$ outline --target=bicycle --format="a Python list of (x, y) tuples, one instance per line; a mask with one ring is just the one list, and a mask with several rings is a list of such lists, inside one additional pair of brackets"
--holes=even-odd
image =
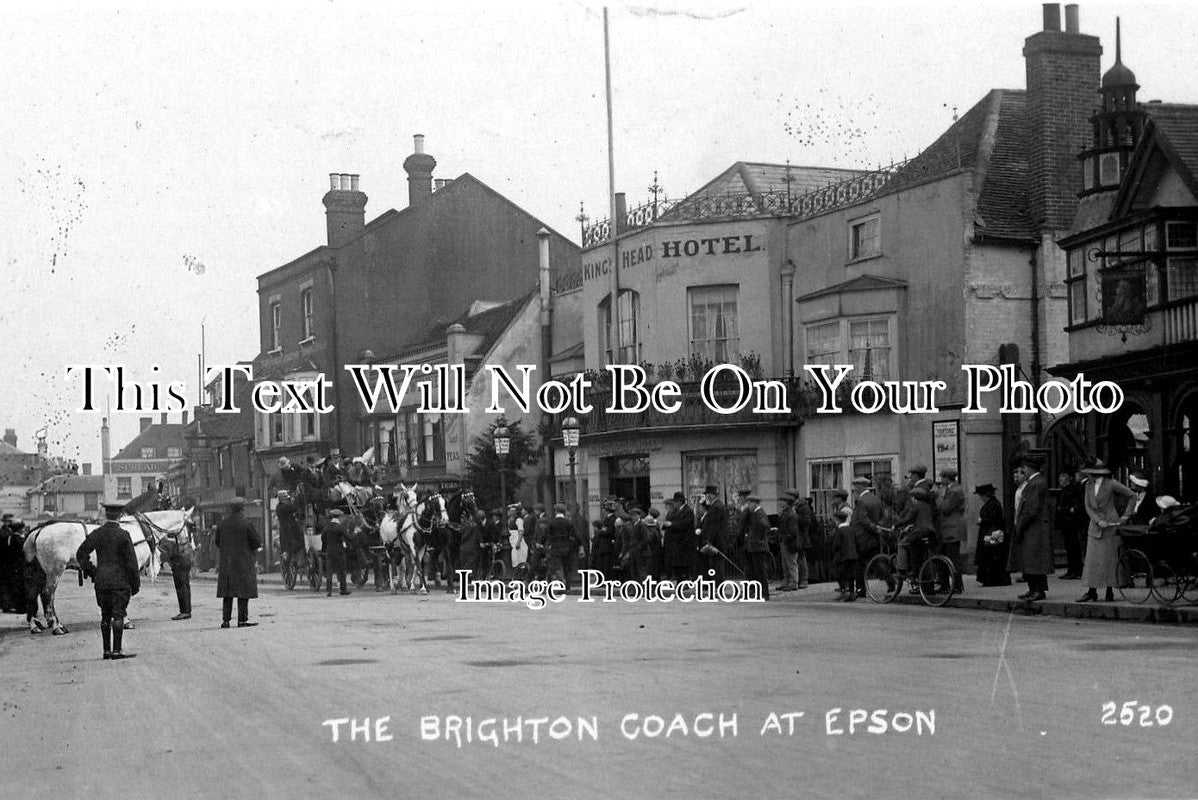
[(285, 588), (289, 590), (293, 590), (297, 584), (299, 575), (307, 571), (307, 560), (302, 551), (298, 551), (298, 556), (294, 556), (290, 553), (285, 551), (281, 555), (281, 565), (280, 570)]
[(488, 580), (508, 581), (511, 571), (504, 556), (505, 550), (508, 549), (504, 544), (496, 542), (482, 544), (482, 550), (491, 550), (490, 560), (485, 573)]
[(927, 606), (944, 607), (955, 595), (958, 578), (956, 569), (951, 560), (937, 552), (938, 546), (930, 536), (924, 536), (912, 544), (912, 549), (921, 548), (929, 554), (922, 561), (914, 576), (900, 573), (897, 568), (897, 542), (900, 534), (905, 534), (912, 529), (908, 527), (897, 533), (893, 528), (882, 528), (882, 552), (870, 559), (865, 568), (866, 592), (872, 601), (883, 604), (893, 602), (901, 593), (904, 582), (911, 581), (913, 593), (917, 593)]

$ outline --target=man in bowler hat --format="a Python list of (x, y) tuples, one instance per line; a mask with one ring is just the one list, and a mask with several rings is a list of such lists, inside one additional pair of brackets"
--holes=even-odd
[(238, 611), (237, 627), (251, 627), (259, 624), (248, 620), (248, 601), (258, 597), (255, 553), (261, 546), (261, 539), (250, 522), (242, 515), (247, 500), (236, 496), (230, 503), (230, 513), (218, 524), (213, 543), (219, 549), (219, 571), (217, 585), (217, 596), (222, 598), (222, 629), (231, 627), (233, 600), (237, 599)]

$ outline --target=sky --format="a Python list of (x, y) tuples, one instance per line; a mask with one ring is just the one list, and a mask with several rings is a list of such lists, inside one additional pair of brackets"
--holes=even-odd
[[(0, 34), (0, 216), (0, 428), (16, 428), (19, 449), (32, 452), (36, 431), (45, 429), (50, 454), (98, 464), (100, 414), (81, 413), (82, 384), (63, 375), (68, 364), (122, 364), (130, 380), (184, 383), (190, 405), (198, 397), (197, 360), (203, 326), (209, 365), (251, 358), (258, 352), (256, 276), (325, 243), (323, 195), (331, 172), (360, 173), (369, 219), (408, 203), (403, 163), (419, 133), (438, 164), (433, 177), (452, 178), (469, 172), (576, 242), (580, 202), (592, 219), (606, 216), (608, 189), (602, 6), (584, 2), (513, 4), (298, 2), (248, 4), (26, 4), (8, 7)], [(1024, 88), (1023, 40), (1043, 27), (1040, 4), (821, 4), (678, 3), (612, 5), (610, 13), (616, 185), (634, 206), (646, 200), (655, 172), (668, 197), (684, 197), (738, 160), (846, 167), (876, 166), (916, 154), (992, 88)], [(1081, 4), (1081, 31), (1102, 37), (1104, 71), (1114, 60), (1115, 16), (1122, 17), (1124, 63), (1136, 71), (1142, 100), (1198, 103), (1198, 91), (1189, 80), (1198, 41), (1192, 6)], [(137, 434), (139, 413), (113, 414), (113, 452)]]

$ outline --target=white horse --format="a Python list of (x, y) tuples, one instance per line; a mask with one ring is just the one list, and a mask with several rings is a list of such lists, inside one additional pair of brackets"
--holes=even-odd
[[(58, 583), (66, 569), (80, 567), (75, 558), (76, 552), (88, 534), (100, 526), (76, 521), (57, 521), (38, 528), (26, 538), (22, 549), (27, 562), (39, 564), (47, 577), (41, 596), (45, 617), (44, 626), (34, 618), (30, 620), (30, 633), (37, 633), (44, 627), (50, 627), (54, 635), (69, 633), (57, 618), (54, 599)], [(132, 516), (123, 516), (118, 522), (129, 534), (141, 569), (148, 569), (152, 581), (159, 568), (156, 543), (167, 536), (176, 536), (191, 520), (193, 509), (156, 511)], [(95, 553), (90, 559), (95, 565)]]
[[(413, 593), (428, 594), (425, 564), (428, 552), (428, 536), (436, 525), (445, 526), (448, 522), (448, 515), (444, 501), (438, 493), (431, 494), (425, 501), (417, 503), (416, 484), (408, 487), (401, 483), (395, 493), (399, 510), (387, 512), (380, 526), (380, 537), (389, 554), (389, 577), (392, 594), (397, 591), (394, 567), (398, 565), (402, 583)], [(420, 587), (415, 587), (418, 576)]]

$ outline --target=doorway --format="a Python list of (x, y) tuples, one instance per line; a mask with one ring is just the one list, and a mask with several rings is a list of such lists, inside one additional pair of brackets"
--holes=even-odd
[(647, 511), (651, 501), (650, 466), (649, 455), (647, 453), (607, 458), (608, 489), (609, 493)]

